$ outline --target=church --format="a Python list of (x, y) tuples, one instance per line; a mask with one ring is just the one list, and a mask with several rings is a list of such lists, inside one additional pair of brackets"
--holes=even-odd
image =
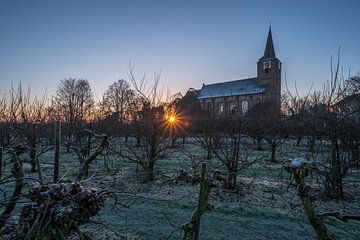
[(257, 61), (257, 76), (250, 78), (223, 82), (212, 84), (203, 84), (202, 88), (200, 89), (197, 97), (200, 102), (202, 109), (209, 111), (212, 116), (220, 118), (239, 117), (245, 114), (250, 108), (259, 103), (265, 103), (274, 104), (276, 111), (280, 111), (281, 99), (281, 62), (276, 56), (270, 26), (263, 56)]

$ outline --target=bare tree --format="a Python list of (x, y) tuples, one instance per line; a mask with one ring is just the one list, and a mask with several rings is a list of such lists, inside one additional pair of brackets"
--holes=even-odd
[(360, 128), (358, 127), (360, 124), (360, 76), (357, 75), (350, 78), (345, 82), (346, 86), (346, 97), (341, 101), (337, 104), (341, 110), (341, 111), (345, 112), (350, 113), (350, 117), (345, 122), (346, 125), (344, 133), (342, 137), (342, 141), (345, 145), (347, 149), (351, 152), (352, 158), (352, 164), (358, 168), (360, 165)]
[(171, 141), (169, 137), (166, 132), (166, 129), (163, 124), (164, 124), (163, 115), (164, 115), (163, 106), (154, 107), (146, 113), (143, 117), (141, 122), (138, 126), (138, 132), (140, 141), (141, 142), (135, 145), (131, 144), (127, 144), (122, 148), (121, 153), (122, 156), (136, 163), (141, 166), (145, 174), (144, 181), (153, 181), (154, 179), (155, 164), (157, 160), (163, 159), (168, 156), (171, 152), (170, 148), (171, 146)]
[(329, 195), (336, 198), (343, 198), (343, 178), (347, 170), (347, 166), (342, 161), (340, 145), (340, 137), (344, 130), (344, 125), (343, 124), (346, 118), (350, 115), (343, 112), (337, 107), (337, 103), (345, 96), (346, 89), (343, 78), (341, 75), (340, 62), (340, 53), (338, 52), (337, 64), (333, 65), (332, 58), (330, 62), (331, 77), (324, 85), (322, 93), (322, 106), (324, 107), (320, 116), (324, 122), (323, 133), (329, 140), (331, 144), (329, 160), (329, 173), (327, 174), (326, 189)]
[(253, 138), (257, 145), (257, 149), (261, 151), (263, 139), (267, 142), (271, 150), (271, 161), (273, 162), (277, 161), (275, 156), (277, 147), (279, 147), (285, 137), (284, 118), (278, 111), (274, 102), (265, 101), (267, 102), (258, 103), (250, 110), (246, 116), (249, 123), (246, 129), (246, 134)]
[(259, 159), (251, 159), (243, 143), (244, 134), (244, 129), (246, 125), (246, 122), (244, 118), (231, 119), (220, 121), (218, 123), (217, 133), (215, 139), (213, 151), (215, 157), (226, 167), (227, 171), (227, 175), (225, 179), (225, 188), (235, 190), (237, 186), (237, 177), (239, 172), (250, 166), (255, 163)]
[(21, 141), (21, 138), (23, 138), (28, 149), (29, 159), (30, 157), (31, 171), (35, 172), (36, 168), (36, 162), (39, 155), (51, 149), (40, 144), (43, 142), (43, 131), (41, 131), (45, 124), (46, 116), (46, 112), (45, 110), (47, 102), (46, 95), (45, 93), (40, 99), (36, 96), (32, 97), (30, 93), (30, 89), (25, 93), (22, 86), (20, 82), (17, 89), (12, 88), (10, 92), (9, 109), (8, 109), (10, 116), (10, 121), (17, 133), (17, 139)]
[(10, 145), (11, 138), (12, 124), (11, 126), (9, 107), (10, 102), (9, 101), (8, 96), (5, 91), (1, 96), (0, 103), (0, 145), (3, 147), (9, 145)]
[(262, 150), (262, 144), (265, 138), (267, 123), (266, 125), (268, 113), (269, 114), (273, 114), (266, 111), (268, 110), (267, 105), (266, 103), (258, 103), (250, 109), (246, 115), (248, 122), (247, 126), (245, 130), (245, 133), (252, 138), (257, 147), (257, 150)]
[[(326, 150), (320, 159), (316, 159), (317, 173), (324, 182), (325, 192), (328, 196), (336, 198), (343, 198), (344, 194), (343, 187), (343, 179), (350, 169), (358, 160), (360, 143), (358, 135), (359, 115), (359, 110), (357, 102), (360, 91), (360, 82), (356, 76), (345, 81), (340, 63), (340, 49), (334, 64), (332, 57), (330, 63), (330, 79), (325, 82), (321, 91), (310, 91), (302, 98), (297, 91), (293, 95), (287, 88), (288, 101), (286, 101), (285, 108), (288, 115), (286, 120), (290, 130), (290, 134), (297, 136), (298, 140), (304, 137), (308, 139), (309, 149), (314, 154), (316, 144), (319, 139), (322, 147)], [(351, 158), (349, 152), (351, 152)]]
[(141, 166), (145, 173), (144, 181), (154, 181), (154, 169), (156, 161), (166, 157), (170, 152), (170, 140), (167, 131), (170, 125), (166, 125), (167, 122), (165, 118), (165, 106), (162, 100), (162, 91), (159, 91), (158, 86), (160, 78), (160, 74), (154, 74), (154, 83), (148, 87), (144, 75), (139, 82), (134, 74), (133, 67), (130, 65), (128, 76), (133, 85), (136, 92), (139, 97), (136, 99), (140, 100), (136, 106), (136, 132), (138, 135), (138, 143), (134, 146), (130, 144), (126, 144), (122, 151), (122, 156), (136, 163)]
[(296, 146), (299, 146), (301, 141), (306, 135), (306, 127), (310, 124), (309, 119), (309, 109), (311, 93), (312, 88), (311, 86), (308, 92), (305, 96), (300, 96), (296, 84), (295, 85), (295, 93), (292, 93), (286, 82), (286, 88), (284, 96), (283, 107), (283, 111), (286, 116), (287, 114), (287, 122), (290, 127), (288, 129), (290, 135), (296, 139)]
[(195, 144), (199, 145), (202, 148), (207, 152), (207, 159), (212, 159), (213, 155), (214, 145), (215, 147), (216, 133), (216, 124), (217, 126), (216, 120), (207, 116), (205, 116), (193, 120), (192, 123), (196, 127), (192, 126), (193, 134), (195, 134)]
[[(63, 128), (67, 138), (67, 142), (69, 142), (71, 138), (74, 131), (79, 129), (83, 123), (90, 118), (91, 111), (94, 105), (94, 100), (92, 92), (88, 80), (84, 79), (79, 79), (69, 78), (61, 81), (57, 89), (56, 94), (53, 98), (54, 107), (57, 114), (58, 119), (64, 121)], [(68, 146), (68, 150), (70, 150), (70, 146)]]
[(129, 121), (131, 119), (130, 110), (130, 105), (134, 96), (134, 91), (130, 87), (130, 86), (126, 80), (120, 79), (109, 86), (105, 92), (103, 96), (102, 102), (101, 104), (104, 109), (105, 114), (108, 115), (115, 114), (118, 119), (121, 123)]
[(284, 141), (286, 133), (284, 125), (284, 121), (280, 118), (279, 117), (275, 117), (273, 118), (269, 118), (267, 122), (267, 126), (266, 129), (265, 139), (269, 146), (271, 151), (271, 159), (270, 157), (271, 162), (275, 163), (276, 161), (276, 151), (277, 149)]
[(336, 198), (343, 198), (344, 194), (343, 189), (343, 178), (347, 173), (351, 165), (345, 146), (350, 136), (348, 131), (356, 130), (356, 125), (348, 123), (353, 122), (356, 111), (350, 111), (344, 110), (341, 103), (345, 100), (348, 90), (343, 77), (340, 65), (340, 53), (338, 52), (337, 62), (334, 64), (331, 58), (330, 65), (331, 75), (329, 80), (324, 85), (322, 91), (314, 91), (309, 98), (309, 104), (307, 107), (307, 112), (305, 133), (310, 142), (310, 150), (313, 150), (316, 139), (320, 138), (325, 139), (326, 144), (329, 148), (323, 159), (317, 162), (318, 166), (318, 172), (324, 179), (325, 190), (328, 196)]
[[(108, 136), (104, 134), (102, 135), (95, 134), (94, 132), (88, 130), (85, 130), (75, 133), (76, 135), (80, 135), (84, 133), (88, 135), (89, 139), (90, 142), (86, 142), (83, 146), (79, 143), (75, 145), (71, 148), (76, 152), (80, 164), (80, 168), (79, 171), (77, 175), (77, 180), (80, 181), (84, 176), (88, 176), (89, 168), (90, 165), (97, 157), (105, 152), (109, 145), (110, 144)], [(91, 146), (96, 143), (97, 144), (96, 148)], [(94, 137), (94, 140), (92, 140), (92, 137)], [(92, 151), (93, 148), (96, 149)]]
[(84, 121), (89, 114), (91, 109), (94, 105), (94, 101), (90, 86), (88, 80), (84, 79), (75, 79), (72, 78), (68, 79), (62, 80), (60, 84), (57, 89), (56, 94), (53, 100), (55, 104), (57, 112), (59, 116), (62, 120), (71, 124), (76, 124), (80, 121)]

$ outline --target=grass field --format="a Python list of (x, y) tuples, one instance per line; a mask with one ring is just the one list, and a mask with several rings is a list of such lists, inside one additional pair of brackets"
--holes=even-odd
[[(205, 152), (192, 144), (188, 143), (178, 149), (167, 159), (159, 160), (156, 164), (157, 176), (155, 181), (151, 183), (142, 183), (141, 178), (141, 170), (136, 173), (136, 165), (123, 159), (113, 158), (105, 160), (99, 157), (91, 167), (90, 178), (82, 184), (89, 186), (102, 189), (106, 188), (119, 193), (118, 197), (120, 202), (128, 206), (112, 209), (114, 200), (110, 198), (96, 220), (102, 221), (112, 229), (132, 239), (181, 239), (181, 225), (190, 220), (192, 214), (195, 209), (198, 196), (199, 186), (175, 180), (180, 170), (190, 171), (191, 164), (187, 153), (198, 155), (198, 159), (205, 159)], [(269, 163), (269, 150), (260, 151), (250, 150), (250, 156), (261, 156), (261, 160), (238, 174), (239, 192), (231, 192), (224, 190), (219, 182), (212, 192), (210, 203), (214, 208), (204, 214), (201, 220), (201, 239), (252, 239), (315, 239), (315, 235), (304, 214), (296, 190), (293, 185), (289, 185), (290, 176), (282, 170), (281, 162), (287, 160), (290, 156), (295, 157), (307, 155), (305, 147), (294, 147), (290, 141), (283, 144), (277, 153), (279, 163)], [(360, 189), (360, 172), (354, 171), (344, 181), (346, 199), (339, 201), (317, 201), (318, 211), (335, 210), (345, 210), (353, 214), (360, 214), (360, 197), (358, 193)], [(326, 224), (329, 230), (336, 235), (337, 239), (359, 239), (360, 233), (360, 223), (352, 221), (345, 223), (335, 220), (327, 220)], [(61, 157), (61, 173), (65, 181), (74, 179), (79, 165), (75, 155), (62, 152)], [(116, 237), (102, 225), (88, 224), (82, 227), (84, 231), (100, 239), (111, 239)], [(52, 169), (53, 153), (49, 152), (41, 157), (44, 178), (49, 182), (52, 178)], [(225, 172), (221, 164), (214, 159), (207, 163), (209, 174), (215, 169)], [(11, 184), (0, 186), (10, 193)], [(111, 169), (116, 174), (108, 174), (107, 169)], [(26, 173), (36, 178), (36, 173)]]

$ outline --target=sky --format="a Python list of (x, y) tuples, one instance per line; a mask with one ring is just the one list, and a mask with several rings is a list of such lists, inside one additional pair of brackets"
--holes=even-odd
[(340, 62), (344, 69), (344, 77), (348, 76), (349, 68), (352, 75), (360, 73), (360, 0), (300, 0), (240, 0), (234, 1), (166, 0), (162, 1), (150, 0), (97, 0), (31, 0), (0, 0), (0, 85), (1, 93), (20, 82), (25, 86), (30, 86), (32, 93), (40, 95), (46, 90), (48, 95), (54, 94), (61, 80), (67, 78), (87, 78), (95, 94), (98, 98), (109, 85), (118, 79), (127, 79), (130, 60), (134, 67), (136, 76), (140, 79), (144, 73), (149, 83), (153, 81), (154, 73), (161, 72), (160, 85), (173, 93), (180, 92), (185, 93), (189, 87), (200, 89), (203, 83), (207, 84), (233, 80), (256, 76), (256, 63), (263, 54), (270, 22), (277, 57), (282, 61), (282, 83), (284, 91), (285, 81), (292, 90), (296, 84), (300, 94), (305, 94), (312, 84), (319, 89), (326, 80), (330, 78), (330, 58), (336, 56), (340, 46)]

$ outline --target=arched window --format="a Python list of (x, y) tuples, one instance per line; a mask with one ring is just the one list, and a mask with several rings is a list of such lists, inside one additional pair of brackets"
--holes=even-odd
[(253, 102), (253, 96), (249, 96), (249, 100), (248, 98), (249, 102), (250, 106)]
[(247, 100), (243, 100), (241, 104), (242, 108), (242, 113), (244, 114), (248, 111), (249, 105)]
[(221, 114), (224, 112), (224, 104), (222, 103), (218, 103), (218, 113)]
[(208, 102), (207, 105), (207, 110), (210, 111), (211, 111), (212, 106), (211, 108), (211, 102)]
[(236, 103), (235, 102), (231, 102), (230, 104), (229, 111), (230, 109), (230, 114), (232, 114), (232, 115), (236, 113), (237, 109), (236, 108)]

